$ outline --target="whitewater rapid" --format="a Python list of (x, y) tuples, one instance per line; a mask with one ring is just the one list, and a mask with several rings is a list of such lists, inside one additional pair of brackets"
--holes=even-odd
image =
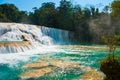
[(0, 41), (23, 41), (22, 35), (23, 36), (25, 36), (29, 41), (34, 42), (35, 40), (35, 42), (37, 41), (41, 43), (42, 44), (51, 45), (49, 44), (57, 43), (62, 42), (60, 43), (68, 42), (70, 41), (70, 37), (74, 36), (73, 35), (72, 32), (70, 35), (70, 32), (65, 30), (56, 29), (54, 28), (50, 28), (42, 26), (31, 25), (27, 24), (13, 23), (0, 23)]
[(50, 28), (42, 26), (31, 25), (27, 24), (13, 23), (0, 23), (0, 64), (15, 64), (22, 61), (28, 61), (32, 56), (36, 56), (38, 54), (44, 54), (49, 52), (50, 53), (58, 51), (60, 51), (54, 47), (57, 46), (54, 44), (58, 44), (69, 43), (71, 39), (70, 40), (70, 35), (73, 36), (71, 32), (71, 35), (70, 32), (65, 30), (56, 29), (54, 28)]
[(73, 36), (73, 33), (68, 32), (70, 31), (63, 30), (52, 28), (50, 28), (42, 26), (31, 25), (27, 24), (13, 23), (0, 23), (0, 53), (14, 53), (25, 52), (26, 50), (35, 49), (40, 46), (43, 45), (48, 45), (61, 44), (70, 43), (71, 40)]
[(0, 64), (7, 64), (12, 65), (16, 65), (20, 62), (26, 62), (30, 60), (31, 60), (32, 57), (36, 57), (35, 58), (39, 57), (39, 55), (43, 54), (47, 54), (47, 56), (50, 52), (50, 54), (62, 51), (65, 52), (61, 49), (58, 49), (57, 46), (40, 46), (42, 47), (37, 47), (37, 48), (33, 50), (29, 50), (25, 52), (14, 53), (6, 54), (0, 54)]

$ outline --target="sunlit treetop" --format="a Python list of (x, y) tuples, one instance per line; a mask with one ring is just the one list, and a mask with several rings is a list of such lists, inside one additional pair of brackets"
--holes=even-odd
[(111, 5), (112, 11), (112, 17), (115, 19), (120, 19), (120, 0), (117, 0), (113, 1)]

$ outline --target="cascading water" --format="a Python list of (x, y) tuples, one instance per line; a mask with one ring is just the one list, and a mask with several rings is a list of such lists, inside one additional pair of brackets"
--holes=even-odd
[[(104, 47), (98, 48), (96, 46), (92, 47), (93, 46), (84, 46), (84, 47), (79, 45), (75, 46), (76, 45), (65, 45), (59, 46), (61, 45), (54, 46), (56, 43), (63, 44), (71, 42), (71, 39), (73, 39), (73, 33), (69, 32), (69, 31), (52, 28), (48, 28), (43, 26), (39, 26), (23, 24), (13, 23), (0, 23), (0, 80), (23, 80), (32, 79), (43, 80), (78, 80), (82, 79), (83, 80), (87, 80), (89, 79), (96, 80), (96, 76), (95, 78), (94, 75), (95, 75), (99, 76), (97, 80), (103, 80), (103, 75), (96, 70), (97, 69), (99, 68), (99, 63), (98, 65), (99, 60), (103, 58), (104, 51), (102, 52), (97, 51), (97, 49), (100, 49)], [(83, 77), (83, 78), (80, 76), (86, 73)], [(86, 78), (86, 74), (91, 74), (88, 76)], [(12, 53), (10, 54), (4, 54), (6, 53)], [(91, 79), (91, 75), (94, 77), (92, 78)], [(90, 72), (95, 73), (93, 74)], [(96, 69), (91, 69), (94, 68)]]
[(59, 44), (63, 44), (70, 43), (73, 36), (73, 33), (65, 30), (55, 29), (57, 28), (52, 28), (44, 27), (45, 26), (41, 27), (41, 28), (43, 35), (48, 36), (52, 38), (54, 43)]
[[(12, 53), (20, 52), (24, 51), (23, 52), (30, 49), (38, 47), (38, 45), (51, 45), (55, 43), (55, 44), (58, 43), (68, 43), (70, 42), (70, 38), (69, 33), (68, 31), (51, 28), (48, 28), (43, 26), (41, 27), (42, 26), (29, 25), (25, 24), (11, 23), (0, 23), (0, 53), (9, 53), (13, 52)], [(8, 45), (11, 44), (13, 45)], [(29, 45), (28, 43), (29, 41)], [(26, 45), (23, 45), (24, 44)]]

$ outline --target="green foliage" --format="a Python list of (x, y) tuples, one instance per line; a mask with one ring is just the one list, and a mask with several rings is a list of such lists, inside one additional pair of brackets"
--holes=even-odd
[(105, 13), (108, 13), (109, 9), (110, 11), (110, 6), (106, 5), (103, 9), (104, 14)]
[(0, 7), (0, 12), (6, 16), (6, 18), (10, 20), (10, 21), (17, 22), (19, 18), (19, 12), (17, 8), (12, 4), (1, 4)]
[(55, 4), (51, 2), (46, 2), (48, 3), (43, 3), (41, 7), (39, 9), (35, 8), (33, 13), (31, 13), (30, 12), (29, 17), (33, 24), (35, 24), (45, 26), (54, 26), (54, 22), (56, 17), (57, 11), (55, 9)]
[(0, 21), (3, 22), (9, 22), (11, 20), (7, 19), (7, 18), (4, 14), (0, 13)]
[(110, 56), (100, 62), (101, 67), (100, 68), (101, 71), (104, 72), (104, 73), (106, 76), (105, 80), (119, 80), (120, 76), (120, 68), (119, 70), (120, 66), (120, 62), (116, 59), (113, 59), (112, 56)]
[(55, 3), (49, 2), (45, 3), (43, 3), (41, 8), (44, 8), (42, 9), (47, 8), (55, 9)]
[[(109, 49), (110, 54), (112, 54), (113, 56), (113, 60), (114, 58), (114, 54), (117, 46), (118, 45), (120, 44), (120, 35), (115, 35), (113, 36), (103, 36), (102, 39), (104, 42), (105, 43), (106, 43)], [(111, 57), (110, 55), (109, 57)]]
[(120, 1), (118, 0), (114, 0), (116, 1), (113, 1), (111, 5), (112, 11), (111, 16), (112, 14), (112, 18), (116, 20), (120, 19)]
[(69, 14), (71, 12), (72, 8), (72, 3), (69, 1), (65, 0), (61, 0), (60, 3), (59, 11), (60, 13), (66, 15), (64, 14)]
[(27, 17), (27, 13), (23, 11), (19, 11), (17, 7), (13, 4), (1, 4), (0, 7), (0, 21), (7, 22), (20, 22), (23, 20), (21, 19)]
[[(103, 12), (99, 12), (99, 9), (94, 7), (86, 8), (82, 8), (78, 5), (73, 5), (71, 1), (65, 0), (61, 0), (60, 3), (61, 4), (57, 7), (55, 7), (55, 3), (51, 2), (47, 2), (42, 4), (41, 7), (38, 8), (34, 7), (33, 10), (34, 10), (33, 12), (19, 11), (19, 9), (13, 4), (0, 4), (0, 21), (3, 22), (13, 22), (26, 23), (30, 23), (32, 24), (44, 26), (58, 28), (67, 30), (71, 31), (75, 33), (74, 38), (79, 42), (89, 43), (92, 42), (99, 42), (100, 37), (106, 34), (108, 34), (108, 32), (112, 34), (120, 34), (119, 29), (120, 29), (119, 23), (118, 24), (114, 23), (113, 25), (113, 23), (110, 17), (112, 16), (113, 17), (112, 19), (117, 18), (119, 19), (120, 10), (119, 9), (119, 5), (120, 1), (113, 1), (113, 4), (112, 2), (111, 7), (112, 11), (111, 16), (108, 12), (108, 11), (110, 8), (110, 6), (105, 6), (104, 10)], [(88, 23), (92, 23), (93, 21), (93, 24), (91, 25)], [(116, 26), (118, 27), (113, 27)]]
[(30, 19), (29, 21), (28, 16), (27, 14), (29, 14), (25, 11), (19, 11), (19, 18), (18, 22), (26, 23), (30, 23)]
[(120, 42), (120, 35), (115, 35), (113, 36), (108, 36), (102, 37), (102, 39), (107, 45), (109, 49), (109, 53), (110, 53), (108, 57), (104, 59), (100, 62), (100, 70), (104, 72), (106, 76), (106, 79), (104, 80), (119, 80), (120, 74), (120, 68), (119, 70), (120, 66), (120, 62), (119, 59), (115, 57), (115, 51), (118, 44), (119, 46)]
[(91, 13), (93, 18), (96, 18), (99, 14), (99, 9), (94, 7), (91, 7)]
[(58, 24), (60, 25), (58, 25), (60, 28), (73, 31), (72, 29), (74, 29), (72, 25), (72, 3), (69, 1), (65, 0), (61, 0), (60, 2), (60, 6), (58, 8), (58, 13), (59, 11), (58, 16)]

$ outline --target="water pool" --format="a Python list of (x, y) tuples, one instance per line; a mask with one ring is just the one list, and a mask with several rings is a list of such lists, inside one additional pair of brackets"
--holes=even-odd
[[(16, 54), (18, 53), (9, 54), (0, 54), (1, 61), (2, 60), (0, 64), (0, 80), (22, 80), (20, 79), (29, 80), (80, 80), (82, 75), (85, 73), (84, 71), (77, 67), (74, 67), (60, 68), (62, 64), (62, 67), (66, 67), (63, 65), (67, 65), (68, 62), (72, 64), (69, 65), (73, 65), (77, 63), (77, 65), (84, 66), (99, 70), (100, 64), (99, 66), (99, 61), (105, 57), (108, 53), (105, 47), (106, 46), (89, 46), (71, 45), (63, 45), (61, 46), (57, 46), (50, 49), (55, 49), (46, 52), (42, 52), (35, 54)], [(21, 75), (25, 77), (27, 75), (23, 75), (26, 73), (26, 74), (32, 70), (34, 71), (36, 69), (37, 71), (39, 67), (35, 68), (29, 68), (30, 66), (29, 67), (28, 65), (28, 69), (22, 67), (27, 64), (43, 62), (44, 63), (45, 61), (50, 63), (58, 66), (53, 68), (53, 65), (51, 66), (49, 65), (51, 71), (48, 73), (41, 76), (36, 77), (32, 78), (21, 78)], [(7, 55), (9, 55), (10, 58), (6, 58), (2, 59), (4, 55), (5, 56), (7, 57)], [(45, 69), (48, 69), (48, 65), (46, 66), (42, 66), (42, 68), (45, 67)], [(17, 56), (17, 58), (13, 59), (12, 59), (13, 57), (11, 56)], [(18, 58), (19, 58), (19, 60), (15, 60)], [(29, 56), (29, 58), (27, 57), (25, 56)], [(119, 52), (120, 51), (116, 52), (119, 53)], [(61, 64), (60, 66), (58, 65)], [(55, 62), (56, 61), (58, 62)], [(41, 70), (41, 67), (40, 68)]]

